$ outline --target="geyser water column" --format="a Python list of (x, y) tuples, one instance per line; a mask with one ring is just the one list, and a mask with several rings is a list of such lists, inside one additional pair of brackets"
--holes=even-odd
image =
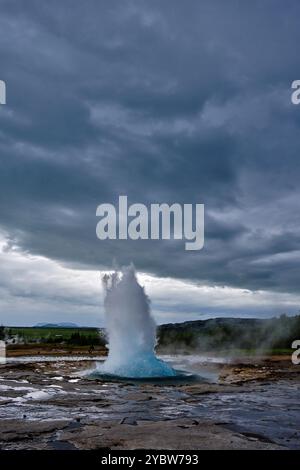
[(166, 363), (156, 357), (154, 351), (156, 340), (156, 326), (150, 312), (150, 303), (149, 299), (146, 295), (143, 287), (138, 283), (133, 266), (129, 266), (120, 273), (116, 272), (110, 275), (105, 275), (102, 279), (105, 292), (105, 299), (104, 303), (109, 343), (109, 352), (108, 357), (101, 369), (102, 373), (125, 377), (136, 378), (165, 377), (175, 376), (176, 372)]

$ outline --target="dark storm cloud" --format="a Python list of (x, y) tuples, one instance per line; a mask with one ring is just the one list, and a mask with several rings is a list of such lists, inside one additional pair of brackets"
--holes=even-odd
[[(32, 1), (22, 2), (1, 0), (0, 37), (1, 78), (7, 81), (7, 106), (0, 108), (1, 195), (0, 206), (1, 227), (7, 230), (15, 243), (28, 251), (70, 263), (75, 266), (108, 267), (115, 258), (121, 264), (133, 261), (138, 269), (160, 275), (188, 278), (197, 282), (237, 286), (252, 289), (273, 289), (285, 291), (299, 291), (299, 263), (295, 262), (300, 249), (299, 206), (300, 147), (299, 130), (300, 110), (290, 104), (290, 83), (299, 77), (297, 44), (300, 37), (298, 22), (300, 7), (296, 0), (284, 5), (278, 1), (239, 2), (235, 1), (172, 2)], [(95, 235), (97, 205), (103, 202), (117, 202), (118, 194), (127, 194), (131, 202), (200, 202), (206, 205), (205, 248), (199, 252), (186, 253), (182, 242), (100, 242)]]

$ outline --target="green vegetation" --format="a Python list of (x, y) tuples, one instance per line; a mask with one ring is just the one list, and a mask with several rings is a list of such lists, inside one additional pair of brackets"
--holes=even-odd
[(57, 327), (59, 328), (51, 327), (5, 327), (5, 334), (6, 338), (11, 340), (16, 343), (21, 342), (27, 344), (64, 344), (80, 346), (97, 346), (95, 345), (104, 346), (106, 342), (104, 336), (103, 331), (99, 330), (96, 328), (67, 328)]
[(5, 336), (5, 331), (4, 326), (0, 326), (0, 340), (4, 340)]
[[(194, 321), (177, 324), (161, 325), (158, 329), (158, 351), (170, 353), (185, 352), (217, 352), (224, 355), (237, 354), (243, 355), (268, 354), (280, 355), (292, 353), (291, 344), (296, 339), (300, 339), (300, 315), (293, 317), (282, 315), (278, 318), (262, 319), (220, 318)], [(0, 339), (7, 339), (16, 345), (39, 345), (50, 348), (56, 345), (63, 345), (68, 348), (75, 346), (79, 348), (94, 346), (106, 347), (105, 330), (94, 328), (40, 327), (0, 327)]]
[(219, 318), (202, 321), (194, 321), (177, 324), (160, 325), (158, 332), (158, 347), (160, 351), (166, 351), (174, 353), (181, 351), (201, 351), (206, 352), (211, 351), (230, 354), (238, 351), (251, 354), (263, 353), (264, 354), (292, 354), (291, 344), (296, 339), (300, 339), (300, 315), (291, 317), (282, 314), (279, 318), (263, 319)]

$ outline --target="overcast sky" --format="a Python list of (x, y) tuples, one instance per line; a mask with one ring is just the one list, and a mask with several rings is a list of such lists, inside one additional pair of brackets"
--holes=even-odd
[[(69, 321), (84, 325), (103, 325), (103, 310), (99, 271), (110, 270), (115, 260), (121, 265), (133, 262), (152, 301), (153, 313), (158, 323), (206, 318), (213, 316), (267, 316), (298, 312), (300, 305), (300, 107), (291, 104), (291, 82), (300, 78), (299, 57), (300, 30), (299, 25), (300, 5), (298, 1), (261, 0), (245, 2), (230, 0), (173, 1), (29, 0), (25, 2), (0, 0), (0, 77), (7, 85), (7, 104), (0, 106), (0, 323), (28, 325), (44, 321)], [(186, 252), (182, 242), (158, 241), (101, 241), (96, 238), (96, 207), (103, 202), (116, 203), (120, 194), (128, 195), (129, 202), (205, 203), (205, 245), (202, 251)]]

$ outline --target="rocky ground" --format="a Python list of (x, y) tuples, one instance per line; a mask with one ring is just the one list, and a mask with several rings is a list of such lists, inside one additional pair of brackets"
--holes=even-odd
[(88, 358), (53, 358), (35, 357), (0, 365), (0, 449), (98, 449), (102, 448), (121, 449), (149, 448), (156, 449), (279, 449), (300, 448), (300, 366), (293, 366), (288, 358), (250, 359), (236, 360), (229, 362), (225, 360), (208, 360), (193, 356), (189, 357), (169, 358), (178, 367), (191, 370), (198, 375), (178, 381), (135, 382), (131, 381), (91, 380), (86, 375), (86, 371), (94, 369), (97, 362)]

